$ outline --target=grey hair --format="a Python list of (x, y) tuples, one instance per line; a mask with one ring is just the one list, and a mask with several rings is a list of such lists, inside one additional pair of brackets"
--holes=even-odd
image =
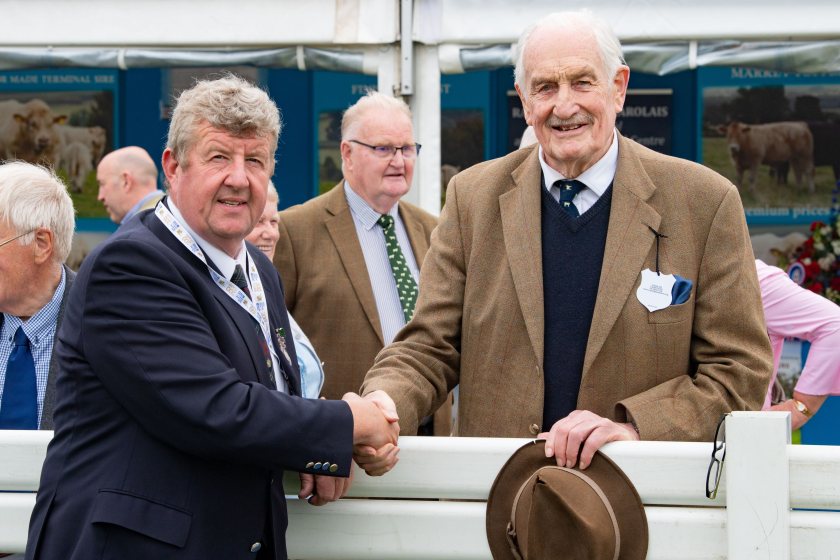
[(518, 40), (516, 48), (514, 79), (523, 95), (527, 95), (527, 88), (525, 83), (524, 54), (530, 39), (535, 31), (547, 27), (559, 29), (589, 29), (593, 34), (598, 46), (604, 71), (610, 82), (618, 70), (619, 66), (626, 66), (619, 39), (609, 24), (604, 20), (594, 15), (591, 11), (585, 9), (577, 11), (556, 12), (547, 15), (525, 29)]
[(410, 108), (402, 99), (392, 97), (374, 90), (369, 90), (366, 95), (362, 96), (359, 100), (345, 111), (342, 118), (341, 129), (341, 134), (342, 140), (349, 140), (351, 135), (356, 133), (356, 129), (364, 114), (374, 110), (389, 111), (387, 110), (402, 112), (411, 122), (412, 116)]
[(251, 136), (264, 137), (269, 140), (272, 165), (272, 169), (282, 124), (279, 109), (264, 90), (233, 74), (227, 74), (218, 79), (197, 81), (193, 87), (184, 91), (178, 96), (171, 120), (166, 146), (171, 150), (180, 165), (186, 165), (188, 153), (197, 139), (195, 132), (202, 122), (206, 122), (235, 136)]
[(269, 180), (268, 185), (266, 199), (267, 203), (273, 201), (274, 208), (276, 208), (279, 202), (279, 195), (277, 190), (275, 186), (271, 180)]
[(17, 234), (28, 233), (19, 239), (21, 245), (27, 245), (33, 242), (35, 236), (34, 229), (45, 228), (51, 231), (54, 237), (54, 260), (63, 264), (70, 252), (75, 224), (75, 212), (71, 198), (60, 178), (48, 168), (21, 161), (10, 161), (0, 165), (0, 220)]

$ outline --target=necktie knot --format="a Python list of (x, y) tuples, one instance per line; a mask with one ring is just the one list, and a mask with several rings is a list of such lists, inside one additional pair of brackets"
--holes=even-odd
[(30, 347), (30, 342), (28, 338), (23, 330), (22, 326), (16, 330), (14, 337), (13, 345), (15, 346)]
[(386, 232), (394, 227), (394, 218), (388, 214), (384, 214), (377, 220), (377, 224), (381, 226)]
[(244, 273), (242, 266), (239, 264), (237, 264), (231, 277), (230, 281), (250, 297), (249, 293), (247, 280)]
[(585, 184), (577, 180), (561, 179), (553, 183), (553, 187), (558, 189), (560, 194), (559, 203), (567, 213), (574, 217), (579, 216), (579, 212), (573, 203), (573, 199), (583, 190), (586, 188)]

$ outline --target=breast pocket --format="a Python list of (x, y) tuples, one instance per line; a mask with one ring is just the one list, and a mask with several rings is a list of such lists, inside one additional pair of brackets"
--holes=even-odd
[(652, 324), (662, 324), (679, 323), (693, 318), (694, 302), (693, 295), (685, 303), (678, 305), (672, 305), (660, 310), (648, 313), (648, 322)]

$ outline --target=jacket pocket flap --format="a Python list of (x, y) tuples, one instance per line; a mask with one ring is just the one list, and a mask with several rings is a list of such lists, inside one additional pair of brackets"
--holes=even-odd
[(105, 523), (119, 526), (171, 545), (183, 547), (188, 536), (192, 517), (190, 513), (152, 501), (146, 498), (115, 490), (100, 490), (94, 502), (91, 521), (95, 523)]

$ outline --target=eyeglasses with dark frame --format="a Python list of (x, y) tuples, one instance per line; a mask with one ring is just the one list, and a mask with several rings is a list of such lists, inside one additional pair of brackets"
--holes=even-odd
[(35, 231), (35, 229), (22, 233), (7, 239), (0, 242), (0, 247), (1, 247), (10, 243)]
[(418, 143), (401, 146), (379, 146), (371, 145), (351, 138), (350, 142), (364, 146), (372, 150), (376, 156), (384, 159), (393, 157), (399, 149), (404, 159), (414, 159), (420, 154), (421, 144)]
[(725, 419), (730, 413), (724, 413), (721, 417), (717, 425), (713, 441), (713, 448), (709, 465), (706, 477), (706, 497), (712, 500), (716, 498), (720, 483), (726, 454), (725, 429)]

